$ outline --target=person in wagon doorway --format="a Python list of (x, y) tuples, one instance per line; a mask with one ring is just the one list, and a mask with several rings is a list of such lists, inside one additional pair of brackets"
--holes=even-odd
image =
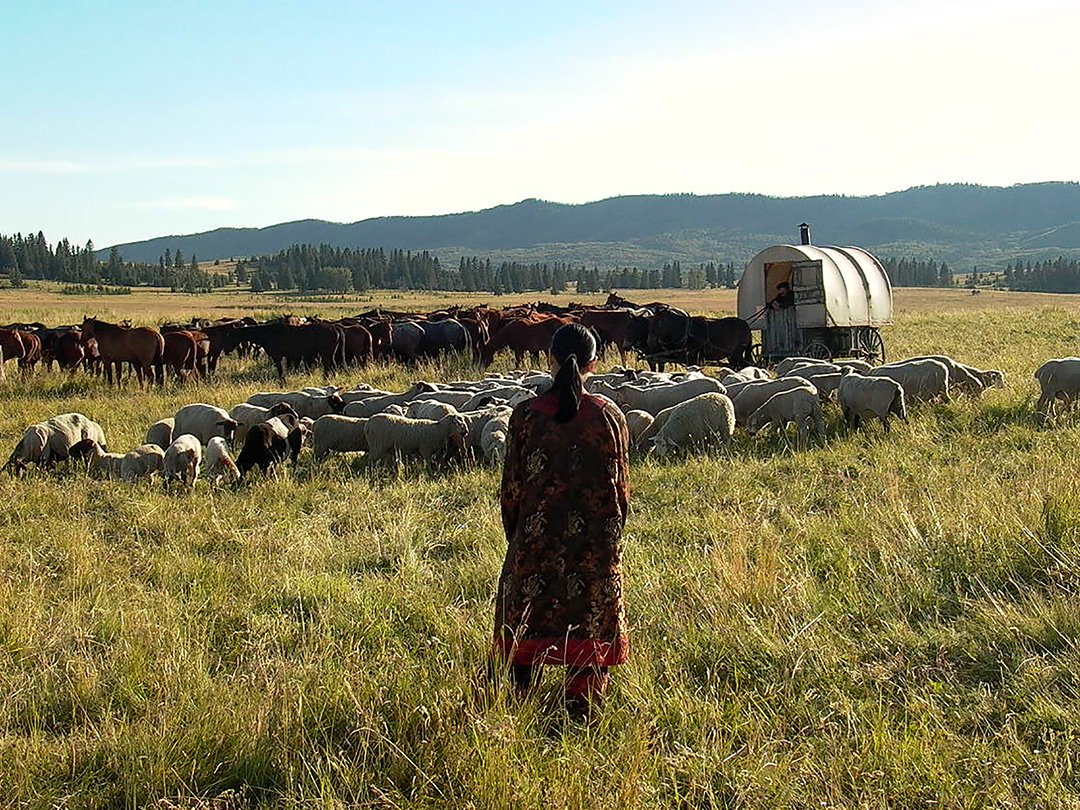
[(585, 716), (601, 702), (609, 682), (608, 668), (625, 662), (629, 652), (623, 600), (622, 537), (629, 500), (629, 436), (623, 413), (609, 400), (583, 392), (584, 379), (594, 370), (598, 348), (592, 333), (580, 324), (567, 324), (554, 332), (549, 355), (554, 384), (547, 394), (517, 405), (510, 419), (501, 489), (501, 513), (508, 546), (498, 586), (495, 610), (494, 643), (496, 654), (508, 664), (517, 693), (526, 695), (537, 685), (542, 665), (566, 665), (565, 693), (567, 710), (575, 716)]

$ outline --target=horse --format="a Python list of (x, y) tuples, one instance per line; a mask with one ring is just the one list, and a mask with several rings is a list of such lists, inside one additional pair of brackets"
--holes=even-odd
[(515, 361), (520, 368), (523, 364), (526, 352), (531, 355), (539, 365), (542, 355), (549, 350), (554, 332), (561, 326), (574, 322), (572, 317), (543, 316), (539, 317), (521, 318), (506, 325), (493, 334), (483, 348), (480, 361), (480, 368), (485, 369), (491, 364), (496, 354), (506, 347), (515, 354)]
[(80, 329), (83, 344), (95, 339), (108, 382), (112, 384), (114, 366), (116, 371), (116, 383), (120, 385), (122, 363), (131, 363), (136, 372), (140, 385), (144, 384), (148, 374), (159, 383), (164, 383), (164, 339), (157, 330), (149, 327), (128, 328), (86, 316)]

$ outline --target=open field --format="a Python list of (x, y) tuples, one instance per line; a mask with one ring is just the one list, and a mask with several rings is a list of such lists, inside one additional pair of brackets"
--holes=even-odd
[[(782, 437), (739, 438), (731, 454), (664, 463), (635, 459), (625, 554), (632, 660), (614, 672), (613, 693), (595, 726), (564, 725), (544, 704), (559, 692), (554, 672), (538, 700), (516, 705), (482, 687), (495, 584), (504, 548), (496, 501), (498, 472), (482, 469), (435, 475), (413, 465), (377, 471), (338, 456), (316, 469), (306, 454), (292, 474), (232, 491), (199, 486), (191, 496), (88, 479), (76, 472), (0, 479), (0, 691), (0, 805), (38, 807), (199, 806), (369, 807), (1071, 807), (1080, 805), (1080, 414), (1043, 428), (1033, 416), (1034, 369), (1048, 357), (1080, 354), (1080, 299), (1065, 296), (897, 289), (895, 324), (883, 331), (891, 358), (932, 352), (1006, 370), (1008, 385), (975, 401), (915, 407), (909, 423), (848, 434), (830, 411), (828, 441), (798, 453)], [(102, 422), (114, 450), (141, 443), (146, 426), (191, 401), (229, 406), (276, 384), (264, 365), (225, 360), (220, 380), (181, 388), (107, 390), (100, 381), (55, 374), (0, 382), (0, 443), (6, 453), (27, 424), (74, 409)], [(492, 297), (383, 295), (337, 302), (279, 302), (268, 296), (147, 293), (97, 298), (4, 290), (0, 320), (78, 321), (85, 312), (149, 323), (200, 315), (428, 307)], [(734, 291), (628, 293), (629, 298), (664, 299), (697, 312), (733, 312)], [(471, 369), (375, 368), (363, 378), (381, 387), (460, 377)], [(290, 378), (290, 388), (322, 382), (315, 376)]]

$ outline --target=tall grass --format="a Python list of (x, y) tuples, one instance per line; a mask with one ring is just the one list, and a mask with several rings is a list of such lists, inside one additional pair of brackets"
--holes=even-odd
[[(496, 506), (497, 470), (433, 472), (412, 465), (372, 470), (362, 460), (335, 458), (316, 468), (306, 455), (289, 475), (231, 490), (199, 486), (190, 496), (93, 480), (73, 471), (0, 480), (0, 692), (0, 794), (7, 804), (39, 807), (200, 806), (539, 807), (1074, 806), (1080, 802), (1080, 602), (1080, 492), (1076, 480), (1080, 425), (1076, 416), (1046, 430), (1032, 416), (1033, 369), (1046, 357), (1074, 354), (1080, 319), (1072, 308), (902, 314), (885, 335), (893, 357), (935, 351), (1008, 371), (1009, 387), (981, 399), (921, 407), (887, 436), (876, 426), (851, 434), (830, 414), (828, 441), (795, 453), (792, 437), (740, 438), (730, 453), (665, 463), (636, 459), (626, 543), (627, 600), (634, 648), (596, 725), (574, 725), (549, 708), (560, 688), (552, 672), (537, 699), (516, 704), (483, 677), (496, 578), (504, 547)], [(64, 410), (80, 410), (103, 423), (114, 450), (138, 444), (147, 425), (189, 401), (231, 405), (276, 383), (258, 364), (230, 364), (218, 382), (119, 393), (85, 378), (8, 379), (0, 398), (0, 441), (11, 447), (25, 425)], [(469, 369), (429, 367), (410, 372), (384, 367), (363, 375), (377, 386), (404, 387), (413, 379), (460, 379)]]

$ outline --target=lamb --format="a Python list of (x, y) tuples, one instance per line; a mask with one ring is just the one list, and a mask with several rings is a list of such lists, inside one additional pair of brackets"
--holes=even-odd
[(314, 461), (319, 462), (332, 453), (362, 452), (368, 450), (365, 431), (368, 419), (336, 415), (326, 415), (315, 421), (312, 431), (313, 453)]
[(284, 433), (273, 423), (281, 417), (274, 418), (256, 425), (249, 430), (240, 453), (236, 460), (241, 480), (253, 467), (258, 466), (264, 475), (290, 458), (295, 462), (303, 445), (303, 429), (298, 425), (290, 431)]
[(119, 478), (121, 474), (121, 463), (123, 459), (123, 454), (106, 452), (94, 439), (85, 439), (73, 444), (69, 451), (70, 457), (74, 459), (87, 459), (89, 472), (98, 476), (106, 478)]
[(146, 443), (125, 454), (121, 463), (120, 476), (124, 482), (133, 483), (140, 478), (149, 477), (162, 470), (164, 459), (164, 451), (157, 443)]
[(664, 458), (668, 453), (693, 447), (709, 449), (718, 443), (729, 447), (735, 424), (735, 415), (732, 401), (724, 394), (712, 392), (703, 394), (672, 407), (663, 424), (653, 439), (652, 450), (659, 457)]
[(789, 376), (774, 380), (748, 384), (737, 393), (732, 400), (735, 409), (736, 423), (744, 426), (748, 418), (770, 398), (776, 394), (792, 390), (796, 388), (808, 388), (815, 396), (819, 395), (818, 390), (806, 379), (796, 376)]
[(414, 419), (386, 414), (378, 414), (369, 418), (365, 428), (370, 458), (375, 462), (395, 453), (405, 456), (418, 453), (425, 461), (430, 461), (451, 446), (463, 454), (468, 430), (465, 420), (459, 415), (449, 415), (438, 421)]
[(771, 425), (782, 432), (788, 423), (794, 422), (797, 428), (797, 442), (804, 445), (809, 439), (811, 425), (816, 436), (823, 439), (825, 434), (820, 397), (813, 394), (806, 388), (796, 388), (785, 392), (777, 393), (751, 414), (747, 421), (747, 431), (751, 436)]
[(631, 445), (635, 445), (638, 441), (639, 437), (655, 422), (655, 417), (651, 414), (645, 411), (637, 410), (631, 410), (625, 413), (625, 419), (627, 423)]
[(346, 404), (343, 398), (336, 391), (332, 393), (313, 394), (306, 391), (256, 393), (247, 399), (249, 404), (266, 408), (270, 408), (281, 403), (287, 403), (299, 416), (307, 416), (313, 419), (332, 413), (342, 413)]
[(607, 397), (626, 410), (643, 410), (655, 416), (665, 409), (693, 398), (703, 393), (725, 393), (725, 388), (717, 379), (700, 376), (678, 384), (644, 387), (625, 384), (620, 386), (612, 386), (601, 383), (596, 386), (596, 392)]
[(905, 402), (928, 401), (939, 398), (945, 402), (950, 402), (949, 385), (949, 371), (947, 366), (937, 360), (912, 360), (894, 364), (880, 366), (871, 370), (866, 376), (875, 377), (885, 377), (895, 380), (904, 388)]
[(1035, 373), (1035, 378), (1040, 384), (1040, 397), (1035, 409), (1047, 419), (1051, 415), (1056, 401), (1060, 399), (1064, 402), (1063, 411), (1072, 407), (1080, 396), (1080, 357), (1066, 357), (1046, 361)]
[(171, 417), (157, 421), (148, 428), (145, 441), (148, 444), (152, 444), (156, 445), (163, 450), (169, 446), (172, 442), (173, 437), (175, 420)]
[(199, 475), (202, 458), (202, 444), (197, 436), (189, 433), (183, 433), (176, 438), (164, 452), (162, 468), (166, 489), (173, 480), (178, 480), (190, 489), (194, 488), (195, 483)]
[(223, 477), (232, 482), (239, 480), (240, 476), (239, 470), (230, 453), (228, 445), (222, 437), (216, 437), (211, 439), (206, 448), (206, 474), (210, 479), (212, 484), (218, 484)]
[(196, 403), (183, 406), (175, 414), (173, 436), (192, 435), (202, 444), (207, 444), (211, 438), (218, 436), (230, 440), (239, 424), (224, 409), (204, 403)]
[(30, 426), (24, 433), (3, 468), (20, 474), (30, 462), (49, 469), (57, 462), (65, 460), (69, 457), (70, 450), (76, 443), (85, 439), (91, 439), (98, 443), (103, 449), (107, 449), (104, 432), (100, 425), (79, 413), (66, 413), (52, 417), (45, 422)]
[(842, 376), (838, 391), (838, 398), (845, 420), (850, 427), (858, 428), (861, 418), (874, 416), (880, 419), (885, 431), (889, 431), (888, 417), (893, 413), (905, 422), (907, 418), (904, 390), (899, 383), (889, 377), (864, 376), (847, 368)]

